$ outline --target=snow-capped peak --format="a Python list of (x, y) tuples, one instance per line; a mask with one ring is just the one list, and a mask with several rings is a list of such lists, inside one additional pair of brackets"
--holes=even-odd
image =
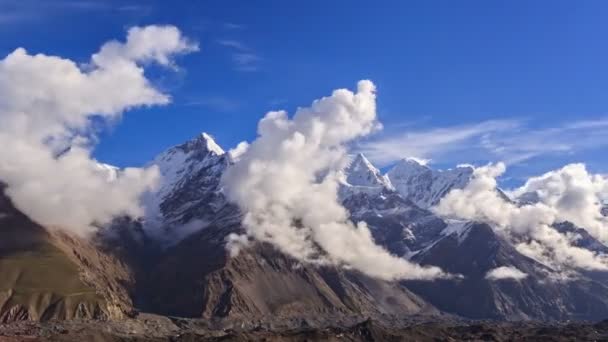
[(201, 138), (205, 140), (207, 149), (212, 152), (213, 152), (218, 155), (223, 155), (225, 152), (215, 141), (212, 136), (208, 134), (204, 131), (201, 135)]
[(358, 152), (358, 154), (349, 156), (349, 162), (346, 167), (342, 171), (341, 182), (346, 186), (350, 187), (377, 188), (383, 188), (394, 189), (386, 176), (382, 175), (380, 171), (362, 154)]
[(346, 183), (353, 186), (378, 187), (383, 187), (392, 188), (388, 179), (380, 173), (380, 172), (363, 154), (358, 153), (351, 161), (344, 171)]
[(398, 162), (392, 169), (388, 171), (387, 176), (391, 183), (402, 196), (411, 200), (419, 206), (423, 208), (428, 208), (438, 203), (443, 196), (453, 189), (462, 188), (469, 182), (473, 172), (473, 168), (469, 166), (459, 166), (453, 169), (443, 170), (434, 170), (412, 158), (407, 158)]
[[(229, 161), (225, 156), (225, 152), (208, 133), (203, 133), (193, 139), (182, 144), (173, 147), (158, 155), (151, 164), (158, 166), (161, 176), (161, 184), (157, 191), (146, 198), (146, 228), (153, 230), (162, 227), (170, 226), (176, 223), (186, 223), (184, 212), (198, 200), (209, 201), (205, 196), (189, 198), (193, 193), (204, 193), (213, 194), (218, 190), (221, 176)], [(223, 204), (223, 200), (217, 200)]]
[(339, 194), (341, 199), (344, 200), (354, 195), (362, 193), (369, 194), (379, 194), (385, 190), (394, 190), (387, 177), (380, 173), (380, 171), (362, 154), (360, 153), (354, 156), (350, 156), (350, 163), (340, 172), (340, 181), (341, 185)]

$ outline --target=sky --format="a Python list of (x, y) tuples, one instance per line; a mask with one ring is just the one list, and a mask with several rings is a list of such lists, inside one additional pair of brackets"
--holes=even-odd
[(100, 128), (99, 141), (93, 155), (101, 161), (118, 166), (141, 166), (167, 148), (187, 140), (204, 131), (210, 133), (225, 150), (255, 138), (257, 121), (269, 110), (285, 109), (292, 113), (337, 88), (355, 88), (358, 80), (371, 79), (377, 86), (378, 116), (385, 129), (351, 147), (364, 153), (380, 167), (385, 168), (404, 156), (428, 159), (433, 167), (446, 168), (462, 163), (484, 164), (490, 161), (506, 161), (508, 170), (501, 180), (506, 186), (521, 184), (524, 179), (573, 162), (585, 162), (591, 172), (608, 173), (608, 160), (603, 156), (608, 143), (608, 43), (607, 3), (603, 1), (384, 1), (226, 1), (142, 1), (0, 0), (0, 54), (2, 58), (21, 46), (29, 52), (60, 56), (85, 63), (106, 40), (123, 39), (129, 27), (156, 24), (176, 25), (185, 36), (199, 43), (200, 51), (179, 57), (175, 71), (150, 69), (148, 76), (156, 86), (173, 97), (170, 105), (131, 109), (119, 121)]

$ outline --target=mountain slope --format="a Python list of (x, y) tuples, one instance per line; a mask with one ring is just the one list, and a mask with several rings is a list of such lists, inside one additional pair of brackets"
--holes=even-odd
[(211, 226), (182, 241), (166, 254), (157, 268), (157, 276), (150, 283), (153, 287), (149, 298), (157, 298), (148, 309), (165, 314), (191, 317), (218, 318), (241, 322), (270, 321), (276, 324), (305, 320), (318, 322), (366, 316), (428, 314), (438, 313), (435, 309), (400, 285), (368, 278), (359, 274), (339, 270), (335, 268), (320, 268), (310, 265), (304, 265), (283, 255), (270, 246), (258, 244), (232, 258), (227, 255), (222, 239), (210, 236), (215, 228)]
[[(573, 319), (594, 320), (608, 316), (608, 286), (583, 275), (571, 280), (562, 280), (552, 277), (552, 270), (521, 254), (505, 240), (496, 234), (488, 224), (474, 223), (466, 223), (412, 259), (424, 264), (438, 265), (448, 272), (461, 274), (465, 277), (458, 281), (438, 281), (429, 283), (409, 282), (407, 286), (440, 309), (470, 318), (559, 320)], [(491, 280), (486, 277), (489, 271), (502, 266), (513, 267), (527, 275), (524, 279), (514, 279), (510, 278)]]
[[(34, 320), (89, 318), (105, 319), (123, 317), (132, 310), (128, 295), (121, 285), (125, 280), (125, 271), (111, 257), (100, 254), (87, 243), (63, 234), (51, 233), (30, 220), (13, 207), (9, 199), (0, 191), (0, 260), (0, 322), (29, 319)], [(103, 274), (103, 268), (112, 268)], [(116, 288), (110, 289), (110, 284)]]

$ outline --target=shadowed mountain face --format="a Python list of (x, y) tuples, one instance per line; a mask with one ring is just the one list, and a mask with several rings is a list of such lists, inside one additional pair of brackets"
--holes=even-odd
[[(608, 316), (608, 287), (605, 283), (583, 275), (567, 280), (551, 279), (550, 270), (545, 266), (517, 252), (514, 247), (499, 236), (486, 224), (469, 223), (464, 229), (441, 240), (428, 249), (413, 258), (420, 263), (438, 265), (447, 271), (464, 275), (463, 279), (456, 281), (438, 281), (430, 283), (408, 282), (407, 286), (440, 309), (449, 312), (454, 312), (465, 317), (518, 320), (523, 319), (562, 320), (570, 319), (593, 320)], [(503, 266), (513, 267), (525, 273), (527, 277), (518, 280), (509, 278), (492, 280), (486, 278), (488, 271)]]
[(331, 267), (321, 268), (302, 264), (277, 252), (272, 246), (258, 245), (242, 252), (237, 257), (229, 258), (224, 247), (224, 239), (228, 231), (237, 231), (240, 226), (235, 225), (224, 230), (216, 226), (211, 226), (191, 236), (164, 253), (160, 258), (148, 282), (148, 310), (162, 314), (191, 317), (220, 318), (241, 321), (257, 320), (262, 321), (277, 321), (293, 319), (326, 320), (339, 320), (352, 316), (409, 315), (418, 314), (425, 315), (437, 313), (435, 309), (402, 286), (369, 278), (356, 273), (347, 272)]

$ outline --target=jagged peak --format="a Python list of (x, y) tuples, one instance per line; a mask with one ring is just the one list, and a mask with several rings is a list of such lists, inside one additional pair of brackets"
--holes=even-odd
[(361, 153), (357, 153), (351, 161), (349, 168), (358, 168), (362, 167), (371, 171), (375, 173), (379, 173), (379, 170)]

